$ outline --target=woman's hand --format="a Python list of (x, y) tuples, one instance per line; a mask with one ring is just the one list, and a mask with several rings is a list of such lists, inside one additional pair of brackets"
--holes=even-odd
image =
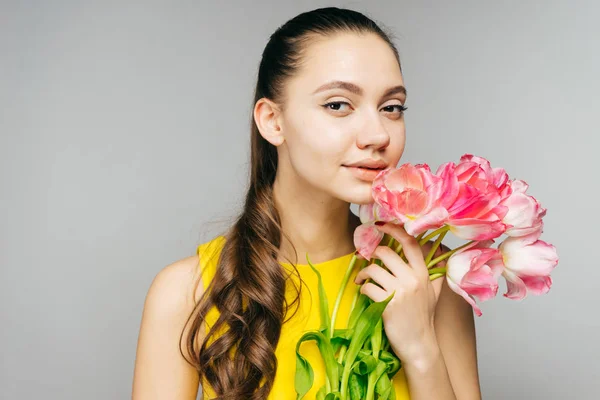
[[(378, 246), (373, 254), (374, 258), (380, 259), (389, 271), (373, 263), (358, 272), (354, 282), (361, 285), (368, 277), (374, 282), (368, 282), (361, 287), (360, 292), (377, 302), (383, 301), (395, 291), (395, 295), (386, 306), (382, 316), (386, 335), (395, 354), (404, 362), (418, 362), (436, 350), (437, 344), (434, 327), (434, 313), (443, 282), (443, 277), (430, 282), (429, 273), (424, 260), (424, 253), (430, 250), (421, 248), (416, 239), (407, 233), (401, 225), (387, 223), (378, 227), (382, 232), (386, 233), (398, 241), (402, 245), (408, 264), (388, 246)], [(440, 248), (436, 254), (442, 254)]]

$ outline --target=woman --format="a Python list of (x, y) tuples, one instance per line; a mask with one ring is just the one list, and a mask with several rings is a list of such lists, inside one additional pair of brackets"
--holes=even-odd
[[(252, 122), (251, 179), (243, 211), (229, 232), (199, 246), (197, 255), (171, 264), (157, 275), (147, 294), (139, 338), (133, 389), (133, 399), (194, 399), (200, 382), (206, 398), (235, 399), (294, 399), (295, 344), (304, 331), (319, 328), (317, 289), (313, 271), (298, 263), (298, 255), (308, 254), (322, 275), (329, 297), (335, 296), (342, 274), (354, 252), (353, 231), (360, 223), (348, 205), (371, 203), (371, 182), (380, 169), (397, 166), (405, 146), (404, 106), (406, 95), (398, 53), (388, 36), (374, 22), (359, 12), (331, 7), (303, 13), (284, 24), (271, 37), (263, 52), (256, 88)], [(397, 399), (480, 399), (472, 307), (448, 288), (443, 279), (429, 281), (423, 255), (425, 250), (397, 224), (379, 227), (404, 245), (408, 263), (395, 253), (381, 245), (373, 256), (382, 260), (392, 273), (374, 264), (352, 275), (358, 285), (372, 279), (359, 290), (376, 302), (397, 291), (383, 313), (384, 329), (393, 351), (402, 361), (402, 369), (392, 378)], [(306, 342), (300, 348), (315, 370), (315, 383), (305, 398), (312, 400), (325, 378), (314, 342)], [(336, 328), (344, 326), (349, 311), (350, 284), (336, 320)]]

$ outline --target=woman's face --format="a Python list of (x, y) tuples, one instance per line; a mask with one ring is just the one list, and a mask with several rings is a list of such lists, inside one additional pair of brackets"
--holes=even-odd
[(306, 51), (299, 73), (286, 82), (285, 93), (285, 109), (280, 118), (280, 122), (285, 142), (278, 147), (279, 165), (304, 183), (349, 203), (363, 204), (372, 202), (371, 186), (374, 173), (347, 166), (365, 160), (383, 161), (386, 166), (396, 167), (405, 147), (405, 124), (402, 108), (406, 99), (403, 80), (398, 63), (391, 48), (382, 39), (375, 35), (339, 34), (326, 39), (319, 39), (313, 42)]

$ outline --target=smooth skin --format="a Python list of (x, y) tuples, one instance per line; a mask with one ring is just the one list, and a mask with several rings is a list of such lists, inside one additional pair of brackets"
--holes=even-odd
[[(346, 33), (316, 40), (307, 49), (300, 71), (286, 82), (283, 106), (263, 97), (254, 105), (254, 119), (262, 136), (277, 148), (279, 163), (273, 189), (284, 232), (290, 237), (298, 254), (310, 253), (312, 262), (318, 263), (354, 252), (353, 230), (361, 222), (349, 210), (349, 203), (366, 204), (372, 202), (370, 182), (357, 179), (345, 165), (367, 158), (385, 161), (391, 167), (399, 163), (406, 141), (404, 115), (402, 108), (407, 98), (401, 71), (389, 46), (377, 36)], [(448, 287), (444, 278), (431, 282), (425, 279), (424, 260), (432, 242), (422, 248), (398, 226), (380, 228), (403, 243), (409, 264), (404, 263), (398, 255), (381, 247), (375, 253), (391, 269), (392, 275), (379, 266), (360, 273), (360, 279), (371, 278), (376, 284), (366, 284), (362, 290), (373, 299), (396, 290), (396, 294), (384, 313), (384, 325), (392, 347), (403, 361), (412, 400), (459, 399), (464, 400), (481, 399), (478, 377), (474, 319), (471, 306)], [(195, 399), (199, 382), (196, 371), (180, 355), (178, 345), (181, 331), (190, 312), (201, 294), (202, 283), (194, 293), (193, 283), (198, 277), (198, 257), (192, 256), (175, 262), (158, 273), (147, 294), (141, 324), (133, 382), (133, 399)], [(281, 262), (294, 254), (291, 244), (284, 240), (281, 246)], [(326, 86), (332, 82), (345, 83)]]

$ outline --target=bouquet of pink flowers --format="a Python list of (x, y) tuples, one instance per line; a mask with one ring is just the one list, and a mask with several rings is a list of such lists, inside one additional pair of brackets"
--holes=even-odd
[[(434, 239), (433, 245), (425, 258), (431, 280), (445, 276), (449, 287), (464, 298), (473, 308), (477, 316), (483, 315), (476, 301), (485, 301), (497, 296), (499, 276), (505, 278), (507, 290), (503, 297), (520, 300), (528, 294), (540, 295), (548, 292), (552, 284), (551, 273), (559, 261), (554, 245), (540, 240), (546, 211), (534, 197), (526, 193), (528, 186), (523, 180), (510, 180), (504, 168), (491, 168), (489, 160), (468, 154), (462, 156), (459, 163), (449, 162), (442, 164), (434, 174), (427, 164), (405, 164), (396, 169), (385, 169), (378, 174), (372, 185), (373, 203), (359, 206), (359, 214), (362, 224), (355, 230), (354, 240), (357, 251), (346, 271), (331, 316), (318, 271), (313, 268), (319, 279), (320, 291), (321, 328), (317, 331), (306, 332), (297, 344), (296, 391), (300, 400), (310, 389), (314, 380), (311, 365), (298, 352), (302, 341), (315, 340), (325, 361), (327, 379), (326, 385), (320, 388), (317, 399), (375, 399), (394, 399), (394, 392), (391, 380), (401, 366), (401, 362), (390, 349), (383, 328), (381, 315), (393, 295), (381, 302), (374, 302), (360, 292), (360, 285), (356, 290), (346, 329), (334, 329), (336, 315), (344, 289), (354, 268), (367, 265), (376, 247), (383, 244), (393, 249), (406, 261), (400, 244), (377, 229), (374, 223), (381, 221), (400, 224), (423, 245)], [(433, 258), (448, 231), (469, 242)], [(490, 246), (503, 234), (507, 236), (496, 249)], [(444, 267), (435, 267), (442, 261), (446, 262)], [(372, 260), (377, 264), (382, 265), (380, 260)]]

